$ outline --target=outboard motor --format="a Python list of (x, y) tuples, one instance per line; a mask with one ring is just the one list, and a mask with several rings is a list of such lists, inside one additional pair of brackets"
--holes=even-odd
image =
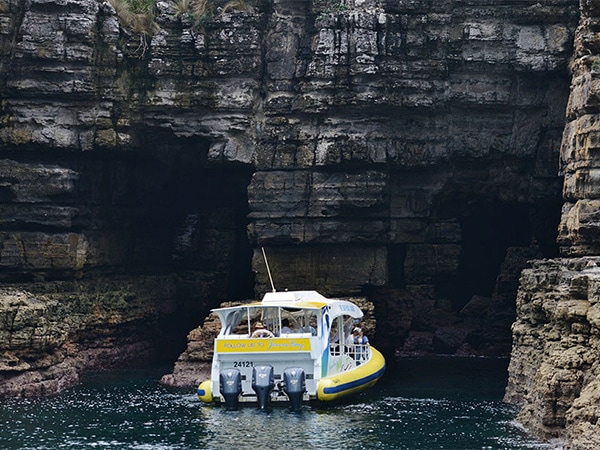
[(239, 394), (242, 392), (242, 380), (240, 370), (231, 368), (220, 371), (220, 394), (224, 397), (226, 406), (229, 408), (233, 408), (237, 407), (238, 399)]
[(252, 388), (256, 394), (260, 408), (263, 409), (267, 406), (270, 394), (274, 387), (274, 368), (270, 365), (261, 365), (253, 368), (252, 383)]
[(300, 409), (301, 404), (306, 387), (305, 384), (305, 373), (303, 368), (285, 368), (283, 375), (284, 385), (283, 389), (289, 398), (292, 410), (296, 411)]

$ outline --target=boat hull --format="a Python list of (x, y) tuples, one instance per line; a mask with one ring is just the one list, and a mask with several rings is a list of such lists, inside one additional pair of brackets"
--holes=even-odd
[[(361, 343), (355, 343), (354, 331), (361, 332), (355, 326), (363, 317), (363, 313), (358, 306), (348, 300), (327, 298), (314, 291), (267, 292), (261, 302), (252, 302), (212, 310), (220, 319), (221, 329), (214, 342), (214, 353), (210, 380), (198, 386), (198, 397), (205, 403), (223, 403), (233, 406), (243, 403), (258, 403), (263, 407), (272, 402), (288, 402), (293, 405), (312, 400), (327, 402), (356, 393), (373, 386), (384, 373), (385, 361), (380, 352)], [(268, 337), (259, 337), (257, 332), (268, 333)]]
[(317, 399), (321, 401), (333, 401), (354, 394), (371, 387), (380, 379), (385, 370), (385, 360), (382, 354), (374, 348), (370, 347), (372, 355), (369, 361), (354, 369), (323, 378), (318, 382), (317, 391)]
[[(354, 369), (341, 373), (323, 378), (318, 381), (316, 395), (317, 400), (326, 402), (333, 401), (358, 393), (371, 387), (380, 379), (384, 372), (386, 367), (385, 360), (382, 354), (375, 347), (370, 347), (372, 356), (369, 361)], [(211, 403), (214, 399), (211, 391), (212, 385), (212, 381), (208, 380), (200, 384), (197, 392), (199, 399), (206, 403)]]

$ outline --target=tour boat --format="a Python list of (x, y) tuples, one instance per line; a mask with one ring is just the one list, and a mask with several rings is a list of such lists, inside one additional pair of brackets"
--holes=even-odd
[(331, 401), (359, 392), (374, 385), (385, 371), (385, 360), (381, 353), (369, 345), (355, 344), (351, 333), (364, 314), (359, 307), (350, 301), (337, 299), (329, 299), (314, 291), (267, 292), (262, 301), (237, 306), (214, 309), (221, 322), (221, 330), (214, 343), (214, 353), (210, 380), (206, 380), (199, 385), (197, 393), (201, 401), (221, 403), (234, 407), (239, 403), (254, 402), (264, 409), (270, 402), (289, 402), (292, 407), (297, 407), (305, 400)]

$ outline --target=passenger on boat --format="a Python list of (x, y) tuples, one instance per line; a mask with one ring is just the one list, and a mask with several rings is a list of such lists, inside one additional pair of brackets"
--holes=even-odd
[(291, 327), (290, 328), (290, 323), (288, 319), (287, 318), (283, 318), (281, 322), (282, 326), (281, 330), (281, 334), (286, 334), (293, 333), (297, 332)]
[(364, 336), (362, 329), (359, 327), (355, 327), (353, 330), (353, 338), (355, 346), (355, 357), (357, 361), (367, 360), (368, 354), (369, 340), (367, 336)]
[(305, 323), (305, 325), (300, 327), (300, 332), (303, 333), (311, 333), (311, 335), (315, 336), (317, 335), (316, 324), (316, 318), (314, 314), (312, 314), (310, 318), (309, 323)]
[(256, 322), (253, 333), (251, 335), (252, 338), (267, 338), (274, 337), (273, 333), (265, 328), (263, 324), (260, 322)]

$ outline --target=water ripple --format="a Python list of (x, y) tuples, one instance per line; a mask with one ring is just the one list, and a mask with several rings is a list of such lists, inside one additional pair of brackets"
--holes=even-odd
[[(549, 445), (532, 440), (514, 423), (515, 409), (501, 402), (501, 391), (493, 395), (483, 394), (455, 395), (444, 389), (428, 387), (417, 392), (415, 382), (409, 378), (385, 379), (373, 389), (348, 401), (333, 405), (304, 405), (298, 413), (280, 406), (264, 411), (251, 407), (242, 407), (233, 412), (217, 406), (202, 405), (191, 391), (166, 388), (157, 382), (168, 369), (162, 368), (157, 370), (111, 372), (88, 378), (85, 383), (56, 397), (32, 400), (7, 400), (0, 405), (0, 419), (4, 425), (0, 438), (0, 448), (31, 450), (77, 449), (202, 450), (278, 448), (283, 450), (347, 448), (354, 449), (507, 449), (551, 449)], [(461, 385), (470, 385), (460, 378)]]

